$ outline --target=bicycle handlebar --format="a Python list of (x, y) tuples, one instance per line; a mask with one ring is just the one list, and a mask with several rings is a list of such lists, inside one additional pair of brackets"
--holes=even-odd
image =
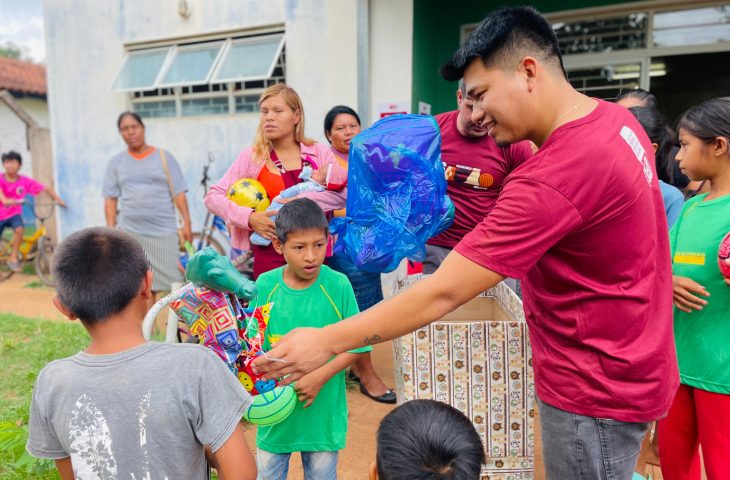
[[(51, 217), (53, 214), (54, 209), (57, 204), (55, 201), (50, 203), (35, 203), (33, 207), (33, 211), (35, 216), (39, 221), (43, 222)], [(39, 207), (45, 210), (47, 207), (47, 214), (43, 215), (39, 214)]]

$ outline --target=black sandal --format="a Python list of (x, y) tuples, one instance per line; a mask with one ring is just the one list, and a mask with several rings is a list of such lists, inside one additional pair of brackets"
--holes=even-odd
[(360, 392), (364, 395), (368, 397), (377, 402), (387, 404), (395, 404), (397, 400), (397, 396), (392, 390), (388, 389), (385, 394), (379, 396), (375, 396), (369, 393), (364, 386), (365, 385), (360, 384)]

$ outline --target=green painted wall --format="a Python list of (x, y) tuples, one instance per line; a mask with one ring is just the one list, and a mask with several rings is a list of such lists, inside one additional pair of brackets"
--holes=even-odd
[[(414, 0), (413, 61), (413, 111), (417, 112), (418, 100), (432, 104), (432, 114), (438, 113), (454, 109), (456, 105), (455, 94), (457, 84), (442, 79), (438, 73), (441, 65), (446, 62), (459, 47), (461, 25), (478, 23), (492, 10), (507, 3), (502, 1), (485, 0)], [(529, 3), (543, 13), (631, 2), (626, 0), (533, 0), (529, 2), (519, 2), (520, 5)]]

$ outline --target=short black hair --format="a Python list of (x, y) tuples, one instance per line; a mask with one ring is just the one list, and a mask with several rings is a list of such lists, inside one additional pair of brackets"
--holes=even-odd
[(644, 129), (651, 142), (657, 144), (657, 150), (655, 154), (655, 162), (658, 178), (668, 184), (673, 184), (673, 158), (671, 154), (672, 147), (674, 143), (674, 132), (668, 127), (664, 118), (660, 112), (654, 107), (650, 106), (635, 106), (628, 109), (634, 116)]
[(719, 97), (713, 99), (707, 100), (689, 108), (687, 111), (682, 114), (678, 122), (677, 130), (682, 129), (686, 130), (692, 135), (700, 139), (707, 144), (712, 143), (718, 137), (723, 137), (730, 142), (730, 97)]
[(2, 154), (2, 162), (10, 161), (14, 160), (17, 161), (21, 166), (22, 164), (22, 158), (20, 154), (14, 151), (9, 151), (9, 152)]
[(465, 415), (455, 408), (447, 404), (432, 400), (412, 400), (391, 411), (382, 421), (377, 433), (377, 456), (376, 461), (379, 480), (479, 480), (481, 467), (485, 460), (484, 448), (480, 438), (474, 427)]
[(648, 91), (641, 88), (633, 88), (635, 89), (624, 90), (617, 96), (616, 101), (617, 102), (626, 98), (634, 98), (641, 102), (642, 106), (657, 107), (657, 100), (654, 94), (653, 94)]
[(54, 252), (52, 264), (52, 271), (56, 285), (56, 291), (60, 301), (83, 322), (89, 324), (97, 323), (125, 309), (132, 299), (137, 296), (146, 273), (149, 268), (149, 264), (141, 245), (129, 234), (120, 230), (104, 227), (97, 227), (81, 230), (72, 234), (63, 241)]
[(552, 27), (536, 9), (526, 6), (520, 7), (502, 7), (489, 14), (470, 35), (464, 44), (440, 70), (443, 79), (454, 81), (462, 78), (465, 70), (475, 59), (480, 59), (485, 66), (513, 67), (527, 55), (535, 56), (560, 68), (564, 76), (566, 75), (556, 35)]
[(118, 129), (121, 129), (121, 122), (122, 122), (124, 118), (128, 116), (133, 118), (144, 128), (145, 126), (141, 118), (137, 113), (130, 111), (123, 111), (119, 116), (117, 121), (117, 125)]
[(326, 115), (324, 119), (324, 130), (325, 136), (330, 142), (329, 135), (333, 127), (334, 122), (337, 116), (341, 114), (347, 114), (351, 115), (356, 118), (358, 125), (361, 125), (361, 121), (357, 113), (351, 108), (347, 106), (342, 105), (338, 105), (331, 108)]
[(328, 222), (325, 213), (319, 205), (310, 199), (304, 198), (299, 198), (285, 204), (277, 213), (275, 222), (277, 239), (283, 244), (285, 243), (289, 234), (295, 231), (313, 229), (322, 229), (327, 237), (328, 233)]

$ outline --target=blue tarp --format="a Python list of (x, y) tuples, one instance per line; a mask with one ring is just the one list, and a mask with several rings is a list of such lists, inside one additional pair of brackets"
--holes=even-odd
[(439, 129), (433, 117), (421, 115), (392, 115), (381, 120), (355, 137), (350, 144), (348, 183), (347, 216), (332, 220), (330, 231), (339, 234), (334, 252), (346, 255), (358, 269), (373, 272), (388, 272), (394, 270), (404, 257), (418, 261), (425, 259), (425, 241), (447, 228), (453, 222), (454, 208), (446, 193), (446, 184), (440, 151), (441, 141)]

